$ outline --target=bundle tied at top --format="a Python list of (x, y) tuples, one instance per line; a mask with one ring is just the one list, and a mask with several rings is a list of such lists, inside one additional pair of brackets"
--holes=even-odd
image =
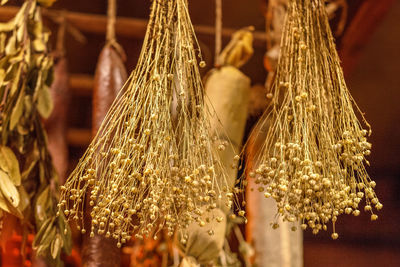
[[(165, 228), (170, 236), (177, 228), (186, 228), (190, 222), (197, 221), (201, 226), (212, 220), (219, 220), (223, 218), (207, 218), (203, 220), (201, 216), (206, 210), (214, 209), (223, 198), (223, 205), (231, 206), (233, 202), (233, 195), (226, 182), (225, 173), (216, 153), (216, 148), (222, 149), (229, 144), (219, 137), (217, 133), (210, 133), (209, 117), (211, 112), (204, 105), (205, 98), (198, 66), (204, 66), (190, 19), (186, 0), (153, 0), (150, 17), (141, 53), (137, 65), (111, 107), (95, 138), (62, 189), (62, 199), (58, 206), (69, 220), (76, 220), (82, 227), (82, 233), (88, 231), (114, 237), (118, 242), (118, 246), (130, 239), (131, 234), (135, 232), (137, 239), (147, 235), (157, 237), (157, 232)], [(90, 229), (85, 229), (82, 216), (86, 205), (92, 206)]]
[[(338, 57), (323, 0), (290, 0), (284, 27), (279, 62), (271, 93), (267, 95), (272, 101), (259, 126), (271, 122), (265, 142), (261, 148), (260, 155), (257, 160), (261, 164), (250, 174), (255, 178), (260, 190), (268, 197), (274, 198), (277, 203), (279, 215), (289, 222), (301, 220), (303, 229), (310, 227), (315, 235), (322, 229), (326, 231), (328, 222), (333, 222), (333, 231), (332, 238), (336, 239), (338, 235), (335, 230), (335, 223), (339, 215), (344, 213), (360, 215), (359, 205), (364, 198), (366, 211), (371, 212), (371, 219), (376, 221), (377, 215), (373, 213), (372, 208), (381, 209), (382, 205), (374, 192), (375, 182), (371, 180), (366, 171), (364, 163), (369, 164), (364, 157), (370, 154), (371, 144), (366, 140), (370, 130), (364, 129), (363, 124), (370, 128), (348, 91)], [(362, 124), (355, 113), (358, 112), (364, 123)], [(277, 223), (272, 226), (278, 227)]]

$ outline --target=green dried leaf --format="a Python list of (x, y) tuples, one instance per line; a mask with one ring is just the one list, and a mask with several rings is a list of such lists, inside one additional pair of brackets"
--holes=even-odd
[(18, 211), (19, 209), (22, 213), (28, 206), (29, 208), (30, 200), (29, 196), (23, 186), (19, 186), (18, 189), (19, 194), (20, 198), (20, 202), (18, 207)]
[(8, 32), (12, 31), (15, 27), (15, 19), (13, 19), (9, 21), (4, 23), (0, 23), (0, 32)]
[(10, 58), (9, 63), (12, 64), (20, 63), (23, 60), (24, 56), (24, 50), (22, 50), (14, 56)]
[(47, 231), (48, 232), (50, 232), (51, 228), (53, 228), (53, 226), (54, 218), (47, 218), (43, 223), (38, 229), (32, 244), (32, 246), (35, 250), (40, 244)]
[(15, 216), (20, 219), (24, 218), (23, 217), (23, 215), (19, 208), (20, 207), (16, 208), (11, 205), (10, 204), (3, 195), (1, 191), (0, 192), (0, 211), (2, 210), (7, 212)]
[(23, 113), (24, 103), (24, 90), (21, 90), (20, 94), (14, 107), (11, 114), (10, 125), (9, 127), (11, 131), (13, 130), (19, 121)]
[(6, 75), (4, 79), (5, 82), (9, 81), (13, 81), (16, 76), (16, 73), (18, 69), (18, 64), (10, 64), (10, 56), (7, 56), (2, 59), (6, 61), (4, 65), (4, 69), (6, 69)]
[(11, 213), (11, 211), (7, 203), (9, 202), (4, 198), (4, 197), (2, 193), (0, 191), (0, 209), (1, 209), (9, 213)]
[(41, 222), (45, 220), (47, 217), (47, 212), (46, 214), (47, 209), (51, 206), (51, 203), (50, 188), (48, 185), (40, 194), (37, 199), (35, 205), (36, 215), (35, 213), (37, 220), (39, 220)]
[(12, 35), (9, 39), (6, 45), (5, 50), (6, 55), (11, 55), (15, 54), (16, 50), (17, 52), (16, 45), (16, 36), (14, 35)]
[(51, 245), (51, 250), (50, 248), (51, 255), (53, 259), (56, 259), (59, 254), (60, 254), (61, 248), (63, 244), (62, 243), (62, 239), (60, 235), (61, 234), (56, 234), (55, 238), (52, 240)]
[(46, 47), (42, 40), (40, 39), (35, 39), (32, 43), (33, 47), (36, 52), (41, 52), (45, 51)]
[(54, 218), (51, 218), (49, 222), (46, 219), (47, 224), (43, 224), (40, 228), (40, 229), (35, 238), (32, 245), (35, 250), (36, 250), (36, 254), (40, 256), (46, 256), (47, 253), (52, 241), (55, 237), (57, 231), (56, 227), (53, 226)]
[[(17, 67), (19, 68), (11, 68), (16, 71), (15, 75), (12, 78), (12, 84), (10, 92), (10, 94), (12, 97), (17, 90), (19, 85), (21, 74), (21, 67)], [(18, 66), (18, 64), (13, 64), (13, 66)], [(6, 78), (8, 75), (7, 73), (7, 75)]]
[(22, 185), (21, 184), (21, 176), (20, 172), (19, 163), (13, 151), (9, 148), (5, 146), (0, 146), (0, 167), (3, 171), (7, 172), (11, 180), (14, 184), (16, 186)]
[(22, 180), (25, 180), (29, 175), (32, 170), (35, 166), (39, 159), (40, 158), (39, 151), (37, 148), (37, 144), (35, 141), (33, 147), (31, 151), (27, 156), (25, 162), (23, 171), (21, 175), (22, 176)]
[(70, 229), (69, 225), (65, 223), (66, 221), (66, 219), (63, 213), (60, 213), (59, 217), (58, 215), (58, 224), (60, 231), (61, 236), (63, 240), (63, 249), (65, 253), (69, 255), (71, 253), (72, 249), (71, 229)]
[(17, 189), (6, 172), (0, 170), (0, 189), (3, 194), (5, 198), (14, 208), (18, 207), (20, 201), (20, 197)]
[(21, 26), (17, 28), (17, 40), (18, 42), (22, 42), (24, 35), (25, 31), (25, 27)]
[(43, 118), (48, 118), (50, 115), (53, 109), (53, 102), (50, 93), (49, 87), (45, 85), (40, 88), (39, 87), (38, 95), (37, 108), (40, 114)]
[[(4, 69), (0, 69), (0, 84), (2, 84), (6, 75), (6, 73)], [(1, 54), (1, 50), (0, 52)]]

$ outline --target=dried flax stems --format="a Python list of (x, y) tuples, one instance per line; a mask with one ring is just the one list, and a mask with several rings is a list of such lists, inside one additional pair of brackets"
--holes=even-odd
[[(372, 210), (373, 205), (377, 210), (383, 208), (374, 191), (375, 182), (370, 179), (364, 166), (365, 156), (370, 154), (371, 144), (367, 142), (368, 130), (364, 129), (357, 117), (353, 106), (358, 110), (346, 86), (325, 9), (324, 0), (290, 0), (288, 12), (284, 28), (279, 62), (275, 80), (272, 86), (272, 103), (261, 123), (263, 124), (272, 119), (273, 123), (269, 129), (258, 160), (260, 164), (252, 175), (266, 196), (276, 200), (278, 208), (278, 215), (291, 222), (301, 220), (303, 229), (310, 227), (315, 235), (322, 229), (327, 231), (327, 224), (330, 220), (333, 224), (332, 238), (336, 239), (338, 235), (335, 230), (335, 223), (340, 213), (352, 214), (356, 216), (360, 214), (359, 205), (365, 196), (365, 211), (371, 212), (371, 220), (376, 220), (377, 216)], [(276, 223), (272, 227), (279, 227)]]
[(203, 87), (197, 64), (204, 66), (204, 61), (196, 62), (201, 57), (188, 12), (186, 0), (154, 0), (152, 4), (150, 18), (144, 42), (137, 66), (122, 89), (110, 109), (94, 140), (62, 189), (62, 200), (58, 206), (69, 220), (76, 220), (83, 227), (83, 215), (85, 208), (85, 196), (89, 197), (92, 208), (90, 229), (81, 228), (82, 232), (90, 231), (92, 237), (95, 232), (118, 239), (118, 246), (130, 239), (131, 234), (135, 231), (137, 239), (147, 235), (157, 237), (157, 232), (164, 228), (171, 236), (176, 228), (185, 228), (194, 220), (202, 226), (215, 218), (202, 219), (201, 215), (207, 210), (211, 210), (217, 207), (218, 199), (228, 196), (227, 205), (232, 205), (232, 194), (226, 183), (216, 183), (217, 178), (226, 180), (224, 171), (215, 151), (218, 146), (221, 150), (225, 145), (212, 141), (220, 139), (216, 136), (210, 137), (210, 125), (204, 103)]

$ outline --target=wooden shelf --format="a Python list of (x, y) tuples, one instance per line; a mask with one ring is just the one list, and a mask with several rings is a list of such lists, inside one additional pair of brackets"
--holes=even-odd
[[(103, 15), (91, 14), (75, 12), (65, 12), (66, 20), (82, 32), (98, 34), (104, 34), (106, 30), (107, 17)], [(134, 18), (118, 17), (116, 23), (116, 35), (129, 38), (140, 39), (144, 37), (147, 25), (147, 20)], [(8, 6), (6, 7), (1, 7), (0, 12), (0, 21), (5, 21), (11, 19), (17, 12), (19, 8), (14, 6)], [(195, 25), (194, 27), (197, 34), (214, 37), (215, 32), (214, 27), (206, 25)], [(266, 33), (259, 31), (253, 32), (254, 38), (254, 46), (265, 46), (266, 40)], [(237, 29), (227, 28), (222, 29), (222, 36), (225, 38), (230, 38)], [(45, 9), (42, 13), (49, 15), (61, 14), (61, 11), (53, 9)]]

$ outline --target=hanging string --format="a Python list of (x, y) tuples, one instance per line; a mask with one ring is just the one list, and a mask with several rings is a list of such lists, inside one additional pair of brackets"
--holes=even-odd
[(106, 39), (108, 43), (111, 43), (115, 42), (116, 36), (115, 32), (116, 14), (116, 0), (108, 0), (108, 4), (107, 17), (108, 18), (107, 23)]
[(216, 8), (215, 13), (216, 17), (215, 26), (215, 63), (214, 61), (215, 66), (221, 65), (220, 64), (220, 55), (222, 48), (222, 0), (215, 0)]
[(65, 36), (67, 23), (66, 22), (65, 13), (63, 10), (61, 13), (61, 19), (59, 27), (57, 34), (56, 49), (57, 53), (59, 53), (62, 55), (64, 55), (65, 51)]

